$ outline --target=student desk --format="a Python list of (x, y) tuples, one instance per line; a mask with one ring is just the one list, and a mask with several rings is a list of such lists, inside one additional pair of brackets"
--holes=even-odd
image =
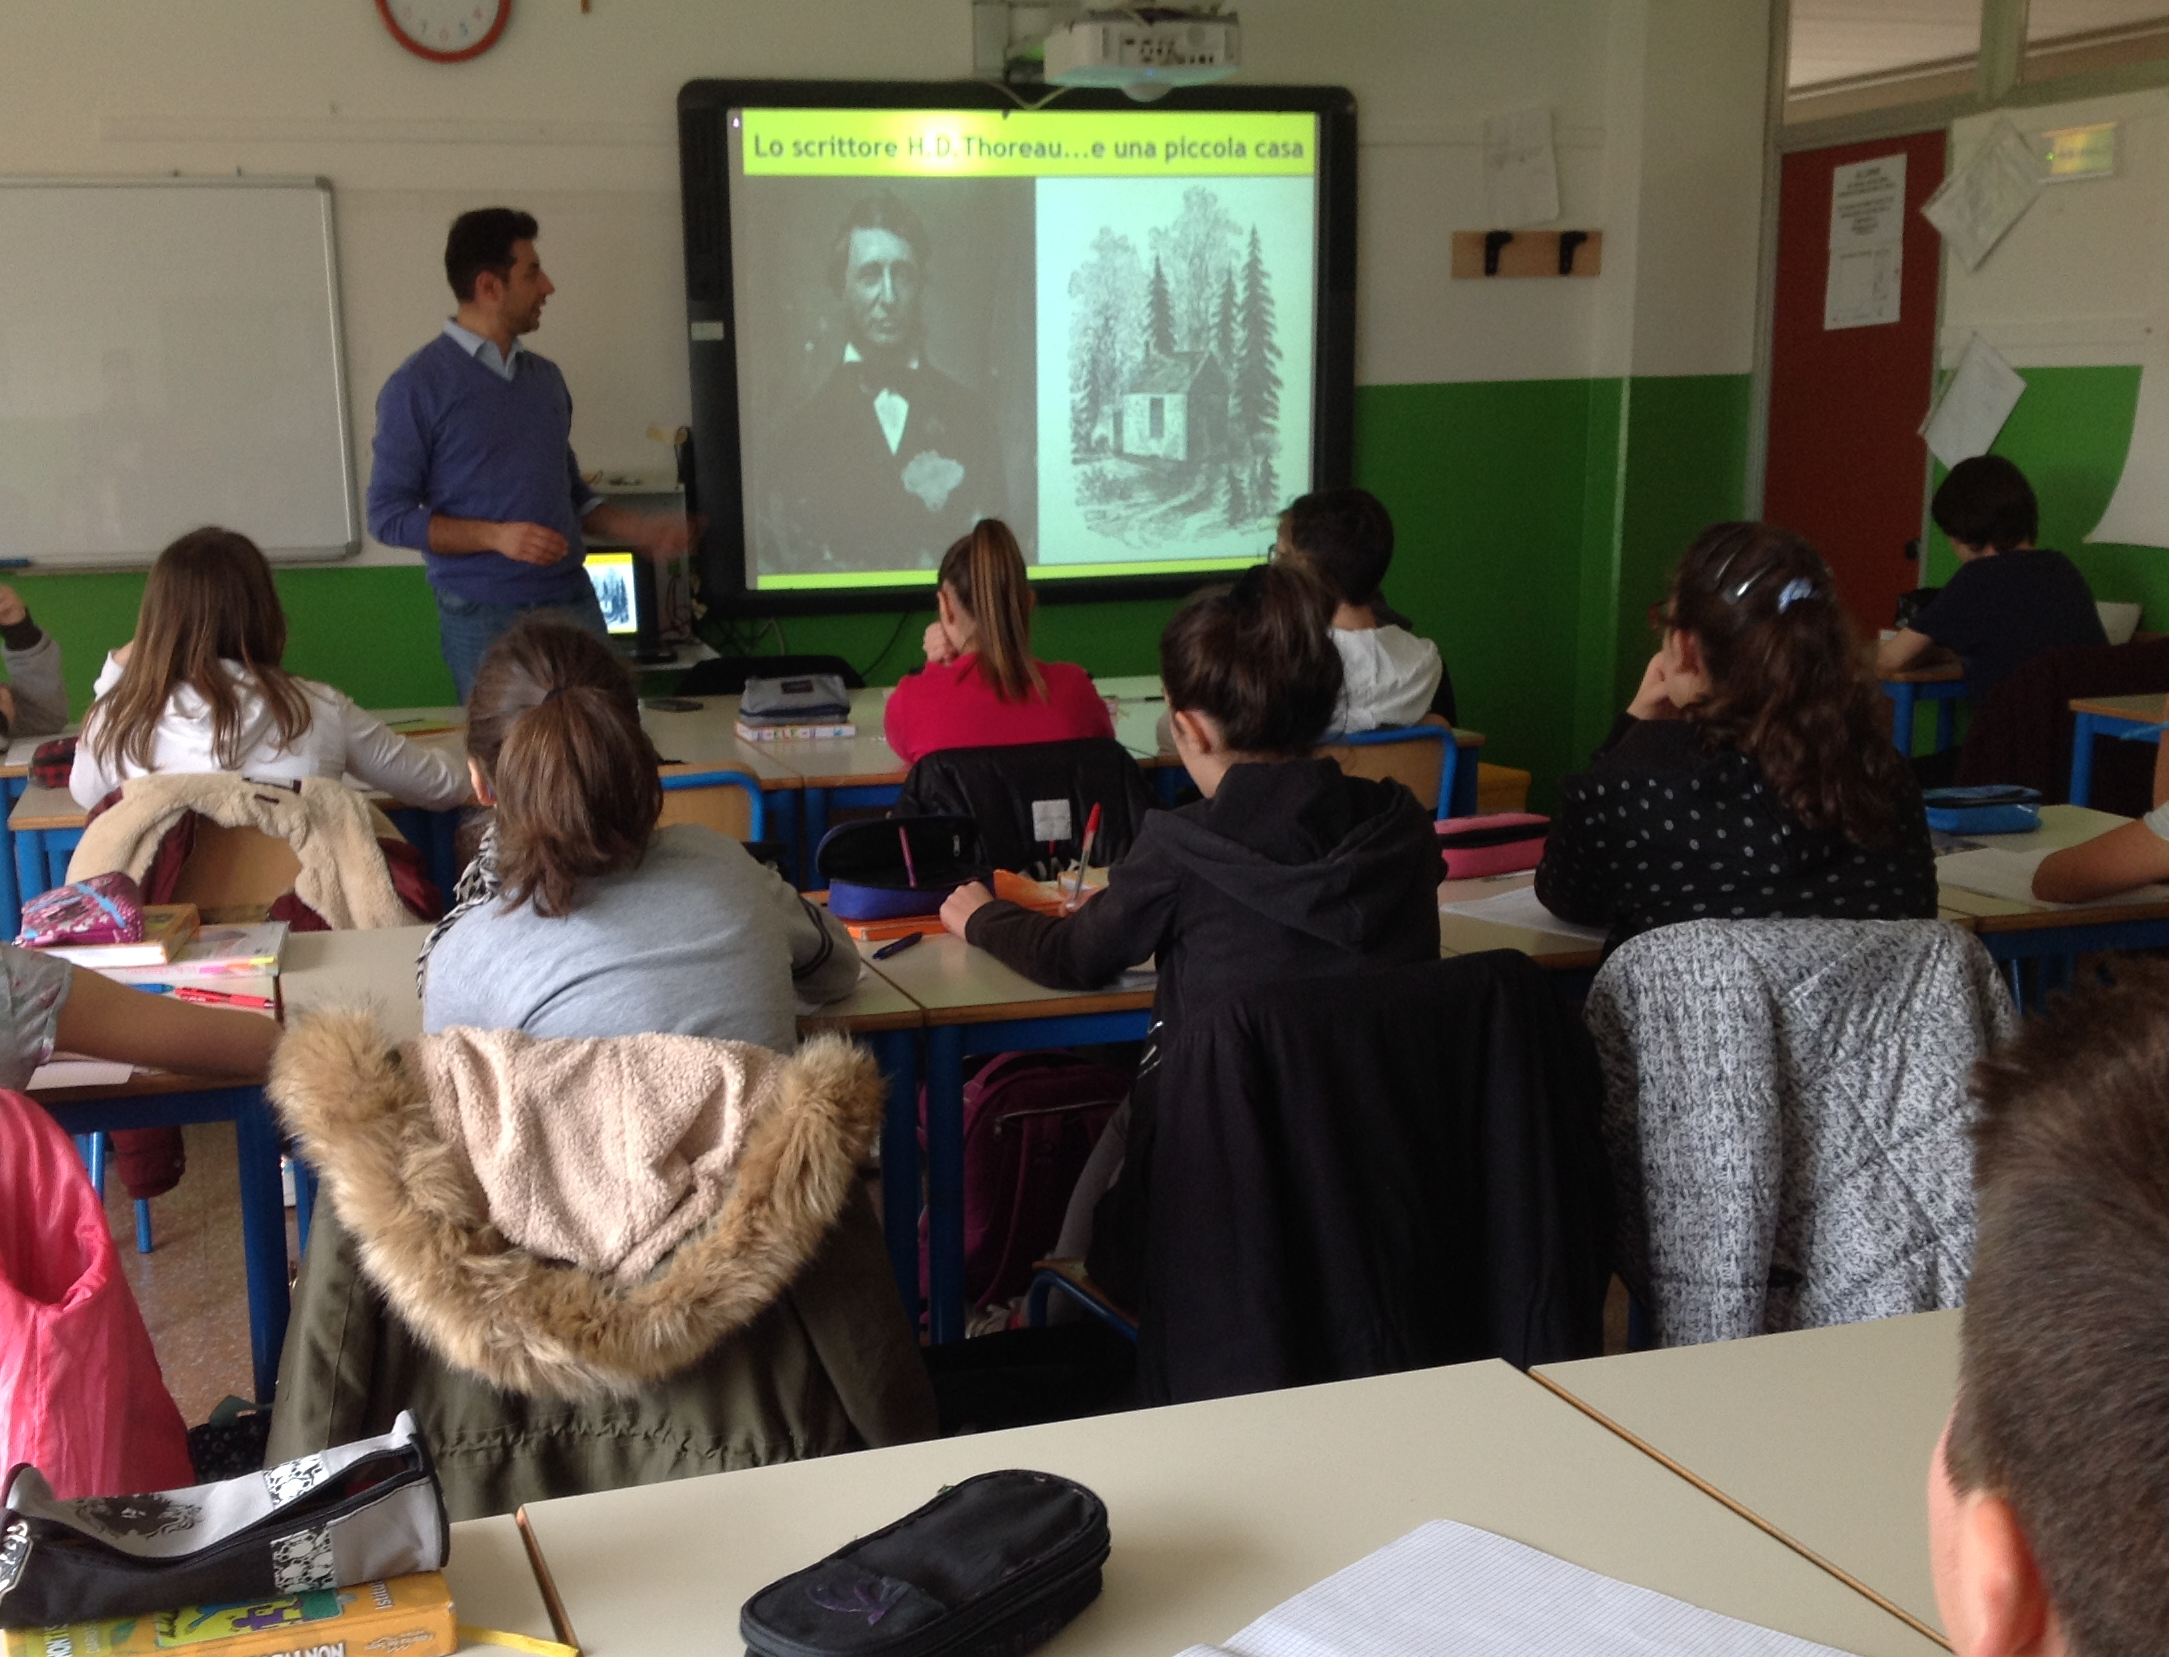
[(1954, 660), (1892, 673), (1879, 682), (1883, 693), (1893, 704), (1893, 738), (1901, 753), (1911, 754), (1917, 702), (1933, 702), (1936, 712), (1934, 753), (1953, 746), (1955, 702), (1965, 699), (1966, 691), (1962, 666)]
[(1736, 1511), (1928, 1634), (1942, 1636), (1931, 1577), (1924, 1494), (1933, 1447), (1957, 1392), (1961, 1314), (1955, 1311), (1540, 1367), (1535, 1377)]
[(985, 1470), (1024, 1467), (1078, 1479), (1106, 1501), (1113, 1541), (1100, 1598), (1042, 1649), (1051, 1657), (1170, 1657), (1191, 1643), (1219, 1641), (1291, 1596), (1433, 1518), (1478, 1525), (1593, 1570), (1866, 1657), (1930, 1657), (1938, 1647), (1505, 1364), (1494, 1361), (908, 1445), (530, 1504), (526, 1514), (573, 1626), (591, 1657), (646, 1657), (699, 1645), (734, 1648), (740, 1605), (760, 1588), (920, 1506), (944, 1486)]
[(1447, 912), (1446, 905), (1481, 900), (1534, 884), (1533, 870), (1511, 874), (1443, 882), (1438, 889), (1442, 955), (1453, 956), (1503, 949), (1521, 952), (1547, 968), (1571, 972), (1589, 972), (1601, 963), (1602, 943), (1532, 928), (1510, 925), (1477, 916)]
[[(79, 735), (80, 722), (70, 722), (61, 732), (40, 736), (13, 736), (0, 759), (0, 797), (9, 811), (28, 786), (30, 770), (37, 748), (50, 741)], [(11, 833), (4, 822), (0, 822), (0, 924), (5, 924), (5, 936), (12, 939), (20, 932), (20, 905), (23, 894), (19, 888), (16, 862)]]
[(2159, 741), (2162, 722), (2169, 717), (2169, 698), (2158, 692), (2129, 695), (2075, 698), (2068, 704), (2074, 715), (2072, 758), (2068, 792), (2071, 805), (2089, 806), (2095, 739), (2104, 736)]
[(557, 1635), (514, 1518), (507, 1514), (453, 1523), (450, 1527), (450, 1550), (443, 1570), (452, 1594), (458, 1623), (555, 1642)]
[(260, 1086), (250, 1082), (200, 1078), (157, 1072), (140, 1072), (120, 1086), (33, 1089), (32, 1095), (70, 1135), (227, 1121), (235, 1124), (239, 1197), (255, 1397), (270, 1401), (288, 1313), (285, 1207), (280, 1177), (280, 1136)]
[(988, 954), (944, 932), (878, 964), (882, 975), (922, 1010), (925, 1030), (929, 1329), (937, 1344), (964, 1338), (964, 1170), (962, 1062), (967, 1055), (1144, 1039), (1156, 983), (1145, 973), (1102, 991), (1070, 992), (1038, 987)]

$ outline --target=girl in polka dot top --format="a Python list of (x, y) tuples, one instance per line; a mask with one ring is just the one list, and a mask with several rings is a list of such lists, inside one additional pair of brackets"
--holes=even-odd
[(1819, 553), (1798, 535), (1757, 523), (1730, 523), (1707, 529), (1682, 558), (1664, 614), (1661, 644), (1634, 699), (1587, 770), (1568, 780), (1535, 882), (1540, 901), (1564, 919), (1611, 928), (1610, 945), (1660, 925), (1705, 918), (1934, 918), (1938, 906), (1933, 857), (1918, 786), (1884, 729), (1878, 694)]

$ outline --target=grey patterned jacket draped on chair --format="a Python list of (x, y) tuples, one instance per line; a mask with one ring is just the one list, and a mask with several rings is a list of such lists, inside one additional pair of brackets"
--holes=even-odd
[(1992, 962), (1973, 936), (1938, 921), (1704, 921), (1662, 928), (1625, 943), (1600, 971), (1585, 1008), (1606, 1076), (1605, 1134), (1617, 1184), (1620, 1269), (1666, 1347), (1960, 1306), (1974, 1239), (1968, 1083), (1974, 1060), (2015, 1032), (2017, 1018)]

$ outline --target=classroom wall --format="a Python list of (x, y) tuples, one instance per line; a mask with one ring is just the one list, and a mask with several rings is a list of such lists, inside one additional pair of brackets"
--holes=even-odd
[[(2085, 540), (2102, 518), (2131, 454), (2143, 375), (2169, 376), (2169, 90), (2157, 90), (2009, 112), (2024, 134), (2113, 120), (2121, 123), (2119, 174), (2106, 180), (2050, 186), (1973, 273), (1946, 255), (1939, 353), (1945, 369), (1954, 366), (1969, 337), (1977, 331), (2019, 370), (2028, 386), (1993, 448), (2025, 469), (2042, 503), (2041, 543), (2070, 553), (2100, 599), (2141, 602), (2143, 628), (2169, 631), (2169, 549)], [(1961, 166), (1988, 137), (1996, 117), (1961, 120), (1952, 129), (1952, 163)], [(1948, 542), (1930, 525), (1926, 581), (1945, 582), (1956, 566)], [(2163, 432), (2153, 442), (2141, 465), (2163, 455)], [(1931, 487), (1944, 473), (1932, 463)]]
[[(1491, 756), (1553, 778), (1578, 760), (1642, 668), (1641, 608), (1700, 519), (1737, 511), (1747, 408), (1767, 41), (1763, 6), (1727, 0), (1245, 0), (1246, 80), (1344, 83), (1356, 92), (1363, 131), (1356, 473), (1394, 508), (1403, 538), (1390, 593), (1447, 650), (1468, 722), (1492, 735)], [(702, 74), (950, 79), (969, 70), (966, 0), (610, 0), (520, 5), (499, 47), (473, 65), (433, 67), (399, 50), (367, 6), (239, 0), (186, 8), (151, 0), (0, 0), (0, 152), (18, 173), (284, 172), (328, 175), (336, 187), (348, 352), (363, 475), (377, 385), (445, 314), (439, 260), (443, 225), (463, 206), (510, 199), (542, 217), (544, 256), (559, 286), (536, 344), (565, 367), (576, 397), (575, 442), (588, 466), (652, 469), (667, 458), (643, 433), (687, 418), (673, 99), (682, 81)], [(410, 556), (373, 548), (359, 568), (283, 572), (294, 666), (380, 706), (447, 698), (427, 590)], [(1482, 117), (1534, 102), (1555, 109), (1564, 223), (1605, 230), (1606, 272), (1597, 281), (1450, 282), (1450, 232), (1483, 227)], [(83, 697), (100, 651), (130, 629), (139, 576), (32, 576), (28, 596), (70, 651), (70, 688)], [(1047, 605), (1041, 647), (1100, 672), (1149, 671), (1169, 604)], [(786, 621), (790, 648), (839, 650), (887, 682), (913, 663), (923, 619), (881, 614)]]

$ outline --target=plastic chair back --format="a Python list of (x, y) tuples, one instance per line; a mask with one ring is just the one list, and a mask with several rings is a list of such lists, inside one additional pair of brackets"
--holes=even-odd
[(1346, 734), (1316, 749), (1318, 756), (1332, 758), (1351, 776), (1401, 781), (1422, 802), (1431, 804), (1435, 819), (1450, 817), (1458, 760), (1458, 749), (1451, 726), (1429, 723)]

